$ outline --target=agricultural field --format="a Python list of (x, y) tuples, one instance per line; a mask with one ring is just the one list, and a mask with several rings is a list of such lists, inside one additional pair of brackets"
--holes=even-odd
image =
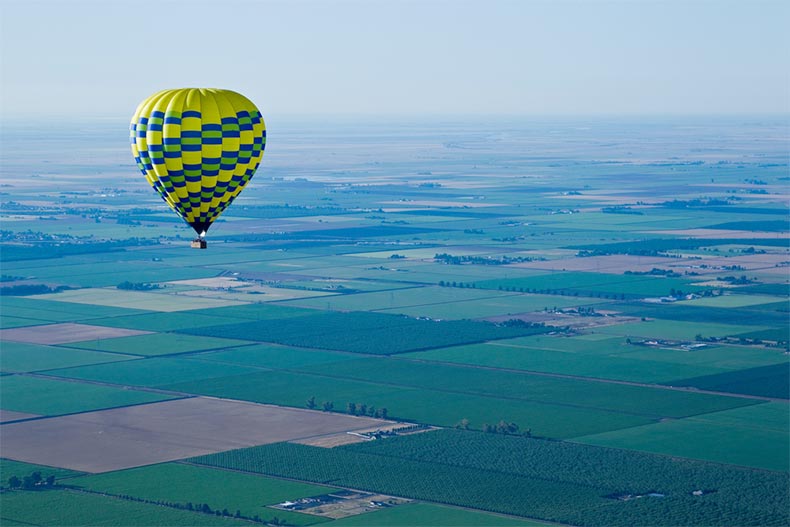
[[(280, 151), (212, 228), (205, 251), (188, 248), (193, 234), (150, 189), (127, 157), (127, 131), (100, 124), (25, 133), (58, 149), (89, 148), (92, 160), (55, 162), (29, 155), (30, 141), (18, 141), (3, 168), (0, 306), (0, 486), (34, 471), (56, 476), (54, 487), (0, 491), (2, 525), (263, 525), (253, 520), (300, 525), (565, 525), (592, 526), (788, 525), (790, 357), (787, 161), (783, 122), (709, 121), (692, 128), (684, 120), (651, 123), (570, 120), (498, 123), (341, 123), (332, 133), (308, 123), (279, 129)], [(392, 506), (368, 505), (341, 519), (272, 506), (329, 492), (392, 496)], [(363, 433), (400, 428), (393, 436), (370, 442)]]
[(790, 416), (786, 403), (774, 402), (747, 407), (695, 416), (680, 420), (669, 420), (649, 425), (573, 439), (579, 442), (587, 444), (657, 453), (680, 457), (691, 458), (785, 472), (790, 471)]
[(0, 515), (3, 525), (35, 525), (49, 527), (72, 527), (85, 526), (108, 527), (129, 527), (147, 525), (165, 525), (177, 527), (249, 526), (247, 521), (196, 512), (164, 507), (149, 503), (144, 503), (94, 494), (59, 489), (39, 491), (15, 491), (3, 493), (0, 497), (2, 508)]
[(232, 338), (302, 347), (373, 354), (388, 355), (421, 349), (507, 338), (546, 332), (545, 328), (526, 325), (497, 325), (490, 323), (465, 320), (457, 321), (439, 321), (409, 318), (411, 317), (362, 312), (330, 312), (283, 320), (262, 320), (253, 325), (248, 323), (187, 329), (180, 331), (193, 335)]
[(77, 349), (72, 349), (56, 346), (50, 346), (6, 341), (0, 349), (0, 370), (10, 373), (19, 372), (30, 372), (72, 367), (134, 359), (133, 355), (113, 354)]
[(81, 342), (72, 342), (67, 345), (71, 347), (82, 349), (145, 356), (171, 355), (199, 351), (220, 349), (247, 344), (250, 342), (237, 340), (206, 337), (197, 337), (188, 335), (169, 333), (153, 333), (137, 336), (90, 340)]
[(243, 302), (211, 298), (185, 297), (176, 293), (171, 295), (154, 292), (145, 292), (120, 290), (114, 288), (89, 288), (44, 295), (37, 297), (46, 300), (71, 303), (130, 308), (149, 311), (168, 312), (182, 311), (196, 309), (228, 306), (241, 304)]
[(11, 459), (93, 473), (105, 472), (181, 459), (187, 457), (255, 445), (369, 428), (390, 423), (379, 419), (343, 415), (289, 408), (283, 408), (209, 398), (192, 397), (149, 404), (142, 404), (102, 411), (86, 412), (44, 419), (3, 424), (3, 455)]
[(499, 515), (489, 514), (452, 507), (423, 503), (414, 503), (379, 510), (374, 512), (345, 518), (332, 522), (332, 527), (397, 527), (407, 525), (429, 525), (439, 527), (544, 527), (550, 524), (542, 522), (525, 520)]
[(122, 386), (139, 386), (152, 387), (176, 383), (239, 375), (245, 373), (256, 371), (254, 368), (232, 364), (221, 364), (206, 362), (198, 359), (166, 357), (152, 357), (136, 360), (48, 371), (48, 375), (68, 379), (75, 379), (87, 381), (105, 383)]
[[(726, 370), (701, 365), (633, 358), (627, 353), (617, 354), (614, 347), (612, 355), (576, 353), (536, 347), (521, 346), (504, 342), (490, 343), (439, 349), (409, 354), (409, 358), (422, 361), (431, 361), (484, 366), (493, 368), (558, 374), (605, 379), (650, 383), (670, 381), (693, 375), (702, 375), (722, 372)], [(546, 345), (551, 346), (550, 340)]]
[(0, 383), (0, 404), (4, 410), (52, 416), (161, 401), (173, 397), (165, 394), (131, 390), (94, 384), (81, 383), (48, 377), (17, 375), (5, 376)]
[[(736, 525), (756, 514), (764, 525), (780, 525), (788, 520), (787, 495), (781, 491), (789, 476), (780, 472), (759, 472), (700, 461), (681, 461), (661, 456), (564, 443), (480, 433), (447, 430), (329, 449), (283, 443), (194, 458), (195, 463), (318, 482), (332, 481), (346, 486), (451, 504), (471, 504), (479, 509), (582, 525), (632, 525), (636, 523), (655, 525), (676, 525), (678, 517), (690, 513), (697, 522), (715, 523), (717, 518), (726, 517)], [(629, 500), (619, 500), (614, 496), (656, 493), (662, 496), (643, 500), (638, 506)], [(708, 495), (694, 496), (693, 490), (708, 489)], [(752, 506), (758, 495), (768, 498)], [(464, 478), (465, 485), (454, 484), (456, 478)], [(529, 494), (531, 500), (515, 499)], [(409, 477), (418, 472), (421, 478)]]
[(740, 394), (753, 395), (782, 399), (790, 399), (790, 385), (788, 371), (789, 365), (784, 362), (779, 364), (764, 366), (717, 374), (708, 375), (687, 379), (679, 380), (674, 383), (680, 386), (688, 386), (707, 390)]
[[(301, 498), (325, 494), (336, 490), (331, 487), (312, 485), (242, 473), (222, 471), (205, 467), (175, 463), (166, 463), (102, 474), (71, 478), (60, 483), (71, 488), (84, 489), (113, 496), (132, 496), (136, 498), (156, 502), (162, 501), (181, 504), (208, 504), (211, 509), (235, 511), (248, 518), (256, 516), (271, 522), (274, 517), (297, 526), (308, 525), (328, 521), (319, 516), (269, 509), (265, 506)], [(222, 480), (221, 492), (217, 492), (217, 480)], [(166, 481), (168, 485), (162, 486), (161, 481)]]

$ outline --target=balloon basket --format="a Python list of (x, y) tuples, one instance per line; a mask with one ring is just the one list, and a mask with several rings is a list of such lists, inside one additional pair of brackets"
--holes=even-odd
[(191, 248), (196, 249), (205, 249), (207, 248), (207, 244), (205, 240), (200, 238), (195, 238), (191, 243)]

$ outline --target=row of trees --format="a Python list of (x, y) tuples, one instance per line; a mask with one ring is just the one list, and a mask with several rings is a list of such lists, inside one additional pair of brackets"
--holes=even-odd
[(117, 289), (125, 290), (142, 291), (146, 291), (150, 290), (159, 289), (161, 286), (158, 284), (125, 281), (116, 285)]
[(244, 516), (238, 508), (235, 513), (231, 513), (227, 508), (219, 509), (215, 509), (206, 503), (195, 503), (189, 502), (185, 503), (173, 502), (162, 500), (152, 500), (125, 494), (109, 494), (88, 489), (79, 489), (84, 492), (109, 496), (130, 501), (167, 507), (177, 509), (225, 517), (231, 517), (264, 524), (279, 526), (286, 526), (291, 525), (286, 520), (282, 520), (275, 516), (271, 520), (263, 519), (258, 515), (251, 516)]
[[(362, 403), (348, 402), (346, 409), (346, 413), (353, 415), (374, 417), (384, 419), (388, 419), (388, 412), (387, 408), (376, 408), (375, 406)], [(334, 401), (323, 401), (320, 406), (322, 410), (328, 412), (334, 410)], [(309, 409), (317, 409), (319, 406), (314, 396), (313, 396), (306, 400), (306, 407)]]
[(454, 265), (470, 264), (485, 265), (505, 265), (517, 263), (521, 263), (534, 261), (536, 258), (519, 256), (512, 257), (504, 255), (500, 258), (464, 255), (458, 256), (445, 253), (436, 253), (434, 259), (445, 264)]

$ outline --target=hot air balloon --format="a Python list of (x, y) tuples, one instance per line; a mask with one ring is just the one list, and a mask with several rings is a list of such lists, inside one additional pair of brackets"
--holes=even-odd
[(205, 235), (212, 223), (235, 199), (254, 174), (262, 158), (266, 142), (265, 124), (259, 111), (251, 101), (239, 93), (220, 89), (186, 88), (165, 90), (152, 95), (140, 103), (131, 121), (130, 130), (131, 148), (137, 165), (153, 188), (176, 213), (197, 232), (198, 238), (192, 243), (193, 247), (206, 248)]

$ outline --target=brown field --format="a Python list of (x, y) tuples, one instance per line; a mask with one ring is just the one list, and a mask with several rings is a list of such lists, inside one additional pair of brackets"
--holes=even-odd
[(189, 398), (3, 425), (0, 429), (2, 433), (3, 457), (16, 460), (95, 473), (117, 470), (239, 448), (387, 425), (390, 421), (204, 397)]
[(0, 330), (0, 340), (38, 344), (52, 345), (102, 339), (132, 336), (152, 333), (148, 331), (135, 330), (71, 323), (62, 323), (37, 326), (23, 327)]
[(36, 417), (39, 416), (36, 414), (32, 414), (0, 409), (0, 423), (25, 419)]

